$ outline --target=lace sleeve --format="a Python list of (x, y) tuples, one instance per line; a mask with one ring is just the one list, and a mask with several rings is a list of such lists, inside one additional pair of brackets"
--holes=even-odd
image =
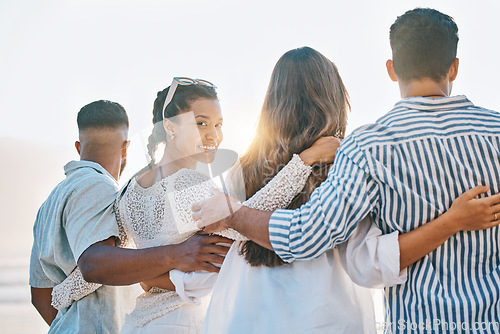
[(119, 246), (123, 248), (136, 248), (134, 242), (127, 225), (125, 221), (125, 202), (124, 197), (118, 196), (113, 206), (114, 211), (119, 233)]
[(269, 182), (249, 199), (242, 203), (245, 206), (256, 209), (266, 211), (271, 211), (282, 208), (286, 208), (297, 194), (302, 190), (308, 178), (312, 171), (312, 167), (306, 166), (297, 154), (294, 154), (292, 158), (284, 168)]
[(60, 310), (71, 305), (75, 301), (79, 300), (98, 289), (102, 285), (95, 283), (90, 283), (85, 281), (81, 272), (77, 266), (74, 271), (62, 282), (54, 287), (52, 291), (52, 300), (51, 304), (55, 309)]
[[(271, 211), (281, 208), (286, 208), (297, 194), (302, 190), (312, 170), (312, 167), (306, 166), (297, 154), (294, 154), (292, 158), (284, 168), (269, 182), (249, 199), (243, 202), (242, 204), (251, 208), (267, 211)], [(227, 179), (228, 190), (228, 194), (240, 200), (244, 197), (244, 181), (239, 166), (231, 171)], [(217, 234), (238, 241), (244, 241), (249, 239), (232, 229), (228, 229), (215, 233)]]

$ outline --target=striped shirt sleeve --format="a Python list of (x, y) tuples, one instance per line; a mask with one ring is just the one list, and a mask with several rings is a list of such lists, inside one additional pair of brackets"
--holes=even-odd
[[(377, 193), (376, 184), (362, 168), (349, 157), (352, 150), (356, 150), (356, 146), (344, 145), (338, 150), (335, 163), (329, 173), (328, 177), (311, 195), (310, 201), (295, 210), (276, 210), (270, 218), (269, 227), (269, 237), (275, 252), (286, 262), (292, 262), (297, 259), (307, 260), (316, 258), (339, 243), (346, 241), (353, 232), (358, 222), (366, 216), (372, 209)], [(359, 159), (359, 153), (355, 156)]]

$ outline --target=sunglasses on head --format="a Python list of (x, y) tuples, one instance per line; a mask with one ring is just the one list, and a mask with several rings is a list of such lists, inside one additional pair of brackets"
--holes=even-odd
[(178, 85), (186, 86), (193, 85), (200, 85), (210, 87), (216, 89), (217, 87), (209, 81), (201, 79), (195, 79), (184, 77), (174, 77), (171, 85), (170, 86), (168, 93), (165, 99), (165, 101), (163, 105), (162, 112), (163, 120), (165, 117), (165, 110), (167, 106), (171, 101), (174, 95)]

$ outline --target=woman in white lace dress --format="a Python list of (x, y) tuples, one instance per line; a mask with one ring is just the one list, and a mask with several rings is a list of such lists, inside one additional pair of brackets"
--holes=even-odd
[[(149, 139), (148, 152), (153, 162), (131, 179), (114, 206), (121, 231), (120, 238), (122, 243), (134, 247), (141, 248), (180, 243), (199, 230), (191, 217), (191, 205), (200, 200), (210, 197), (213, 184), (207, 176), (195, 170), (199, 162), (206, 163), (212, 162), (222, 138), (222, 116), (214, 86), (207, 81), (182, 78), (175, 78), (172, 85), (159, 93), (154, 105), (153, 116), (154, 129)], [(199, 333), (216, 277), (214, 273), (185, 273), (174, 270), (159, 278), (141, 283), (146, 292), (137, 297), (135, 309), (126, 318), (122, 333)], [(338, 141), (331, 137), (322, 138), (299, 155), (294, 155), (278, 175), (263, 189), (247, 202), (263, 202), (271, 199), (279, 206), (287, 206), (303, 187), (311, 171), (310, 165), (320, 160), (329, 161), (333, 160)], [(55, 289), (54, 305), (62, 307), (96, 289), (100, 285), (86, 283), (77, 269), (70, 277)], [(222, 231), (220, 235), (239, 240), (245, 239), (234, 231)], [(154, 158), (158, 145), (165, 144), (161, 160), (156, 164)], [(222, 258), (215, 255), (206, 262), (222, 263)]]
[[(222, 129), (223, 119), (214, 86), (207, 82), (176, 78), (171, 87), (159, 93), (154, 105), (153, 116), (154, 129), (149, 139), (148, 151), (153, 163), (146, 171), (132, 179), (125, 193), (118, 203), (117, 216), (119, 223), (124, 229), (125, 235), (131, 238), (137, 248), (142, 248), (182, 242), (198, 230), (191, 216), (191, 205), (199, 200), (210, 197), (213, 184), (207, 176), (195, 170), (199, 163), (212, 163), (223, 136)], [(184, 273), (173, 269), (168, 276), (142, 283), (147, 291), (138, 298), (133, 312), (127, 318), (121, 333), (154, 333), (158, 332), (179, 333), (199, 333), (216, 277), (214, 273)], [(311, 164), (320, 159), (333, 161), (336, 141), (324, 138), (309, 150), (304, 146), (302, 159), (298, 156), (290, 157), (288, 164), (267, 188), (256, 194), (248, 202), (271, 197), (280, 205), (286, 206), (302, 188), (311, 170), (305, 163)], [(163, 156), (159, 162), (154, 164), (155, 151), (160, 143), (165, 143)], [(222, 231), (221, 235), (242, 241), (242, 237), (234, 231)]]

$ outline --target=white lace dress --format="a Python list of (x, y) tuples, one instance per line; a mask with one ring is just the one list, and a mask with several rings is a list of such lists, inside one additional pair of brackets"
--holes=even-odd
[[(211, 188), (215, 185), (204, 175), (190, 169), (182, 169), (147, 188), (142, 188), (134, 178), (116, 207), (117, 219), (121, 230), (120, 238), (124, 244), (133, 244), (138, 248), (144, 248), (181, 243), (199, 230), (192, 218), (191, 205), (211, 196)], [(197, 312), (201, 327), (208, 303), (205, 298), (209, 298), (217, 275), (212, 273), (184, 273), (174, 270), (169, 274), (176, 288), (176, 292), (155, 288), (140, 295), (137, 299), (135, 309), (127, 316), (125, 327), (143, 327), (152, 321), (175, 311)], [(302, 189), (312, 169), (304, 164), (295, 154), (291, 161), (262, 189), (243, 204), (258, 207), (258, 203), (272, 202), (279, 207), (286, 207)], [(53, 302), (58, 305), (68, 304), (85, 296), (91, 288), (82, 285), (78, 268), (67, 279), (54, 289)], [(227, 230), (219, 233), (234, 240), (244, 240), (246, 239), (234, 230)]]

